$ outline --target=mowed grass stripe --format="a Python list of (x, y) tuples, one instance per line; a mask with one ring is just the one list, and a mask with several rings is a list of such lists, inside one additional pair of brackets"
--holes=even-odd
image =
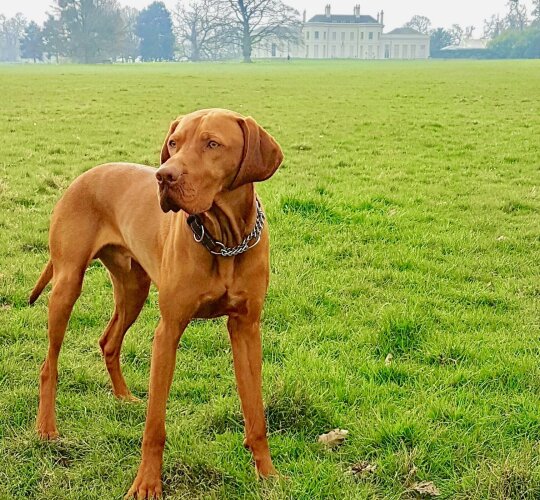
[[(223, 320), (192, 323), (182, 340), (167, 416), (168, 439), (164, 465), (165, 492), (171, 498), (402, 498), (413, 481), (433, 480), (445, 498), (540, 498), (539, 266), (540, 160), (537, 141), (540, 124), (540, 66), (537, 61), (394, 62), (293, 62), (289, 63), (225, 64), (159, 64), (112, 66), (0, 66), (0, 401), (0, 498), (121, 498), (131, 483), (139, 460), (146, 405), (118, 403), (112, 396), (97, 341), (113, 310), (112, 289), (105, 271), (98, 263), (88, 269), (82, 296), (74, 309), (61, 356), (57, 407), (60, 441), (41, 444), (34, 433), (39, 368), (46, 351), (46, 296), (27, 308), (27, 297), (46, 260), (49, 213), (62, 192), (77, 175), (100, 162), (131, 161), (155, 165), (168, 124), (177, 115), (200, 108), (225, 107), (253, 116), (278, 139), (285, 152), (285, 163), (273, 179), (258, 186), (270, 224), (272, 243), (272, 280), (264, 315), (264, 389), (274, 463), (289, 480), (265, 484), (255, 482), (249, 455), (242, 447), (242, 419), (233, 377), (231, 355)], [(126, 337), (122, 359), (127, 382), (136, 395), (146, 398), (152, 336), (158, 320), (157, 293), (153, 290), (141, 315)], [(317, 435), (336, 427), (349, 429), (349, 437), (339, 450), (329, 453), (316, 445)], [(346, 474), (351, 465), (364, 459), (378, 466), (374, 474), (359, 480)]]

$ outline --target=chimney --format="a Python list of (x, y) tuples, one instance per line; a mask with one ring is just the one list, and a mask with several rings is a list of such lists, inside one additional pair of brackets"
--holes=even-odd
[(329, 4), (327, 4), (325, 8), (325, 16), (329, 18), (330, 16), (331, 18), (331, 5)]
[(377, 23), (381, 22), (380, 21), (380, 14), (378, 11), (377, 16)]
[(360, 4), (356, 4), (358, 5), (355, 5), (354, 9), (354, 13), (355, 17), (360, 17)]
[(380, 19), (380, 24), (384, 26), (384, 10), (381, 10)]
[(305, 25), (306, 21), (307, 15), (307, 12), (304, 8), (303, 15), (303, 22)]

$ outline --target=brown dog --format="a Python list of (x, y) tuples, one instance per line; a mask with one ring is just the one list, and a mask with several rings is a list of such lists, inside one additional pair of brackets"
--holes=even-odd
[[(109, 271), (114, 289), (115, 311), (100, 341), (115, 396), (132, 399), (121, 372), (119, 358), (123, 337), (140, 312), (152, 282), (158, 287), (161, 316), (153, 341), (148, 409), (143, 440), (141, 465), (128, 497), (148, 498), (161, 495), (161, 470), (165, 436), (166, 403), (173, 376), (177, 348), (181, 335), (191, 319), (227, 316), (238, 389), (245, 421), (245, 444), (252, 452), (258, 474), (264, 477), (275, 474), (268, 447), (261, 386), (261, 360), (260, 318), (269, 278), (269, 242), (263, 214), (256, 197), (253, 183), (271, 177), (283, 160), (282, 152), (275, 140), (252, 119), (226, 110), (212, 109), (192, 113), (174, 121), (164, 142), (159, 169), (129, 164), (107, 164), (89, 170), (74, 181), (54, 208), (50, 230), (50, 259), (31, 294), (30, 303), (35, 301), (49, 281), (53, 279), (48, 321), (49, 349), (40, 374), (40, 394), (37, 428), (41, 437), (51, 439), (58, 435), (55, 416), (58, 356), (70, 314), (80, 292), (86, 268), (93, 259), (100, 259)], [(158, 186), (159, 204), (156, 198), (156, 177)]]

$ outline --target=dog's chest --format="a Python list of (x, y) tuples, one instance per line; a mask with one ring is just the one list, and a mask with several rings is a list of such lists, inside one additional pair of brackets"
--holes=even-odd
[(246, 300), (244, 294), (232, 291), (224, 287), (219, 287), (221, 288), (206, 293), (201, 296), (195, 316), (196, 318), (209, 319), (240, 312), (244, 309)]

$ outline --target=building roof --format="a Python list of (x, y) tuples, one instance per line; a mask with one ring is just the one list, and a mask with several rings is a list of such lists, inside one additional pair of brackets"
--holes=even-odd
[(414, 29), (407, 27), (403, 27), (401, 28), (397, 28), (385, 34), (388, 35), (423, 35), (422, 33)]
[(470, 39), (464, 39), (457, 45), (451, 45), (440, 49), (446, 51), (457, 50), (470, 50), (487, 49), (489, 41), (486, 39), (474, 39), (468, 38)]
[(323, 14), (319, 14), (321, 15), (316, 15), (309, 19), (308, 23), (332, 23), (361, 24), (379, 24), (376, 19), (371, 16), (367, 15), (356, 16), (354, 15), (333, 15), (327, 16)]

